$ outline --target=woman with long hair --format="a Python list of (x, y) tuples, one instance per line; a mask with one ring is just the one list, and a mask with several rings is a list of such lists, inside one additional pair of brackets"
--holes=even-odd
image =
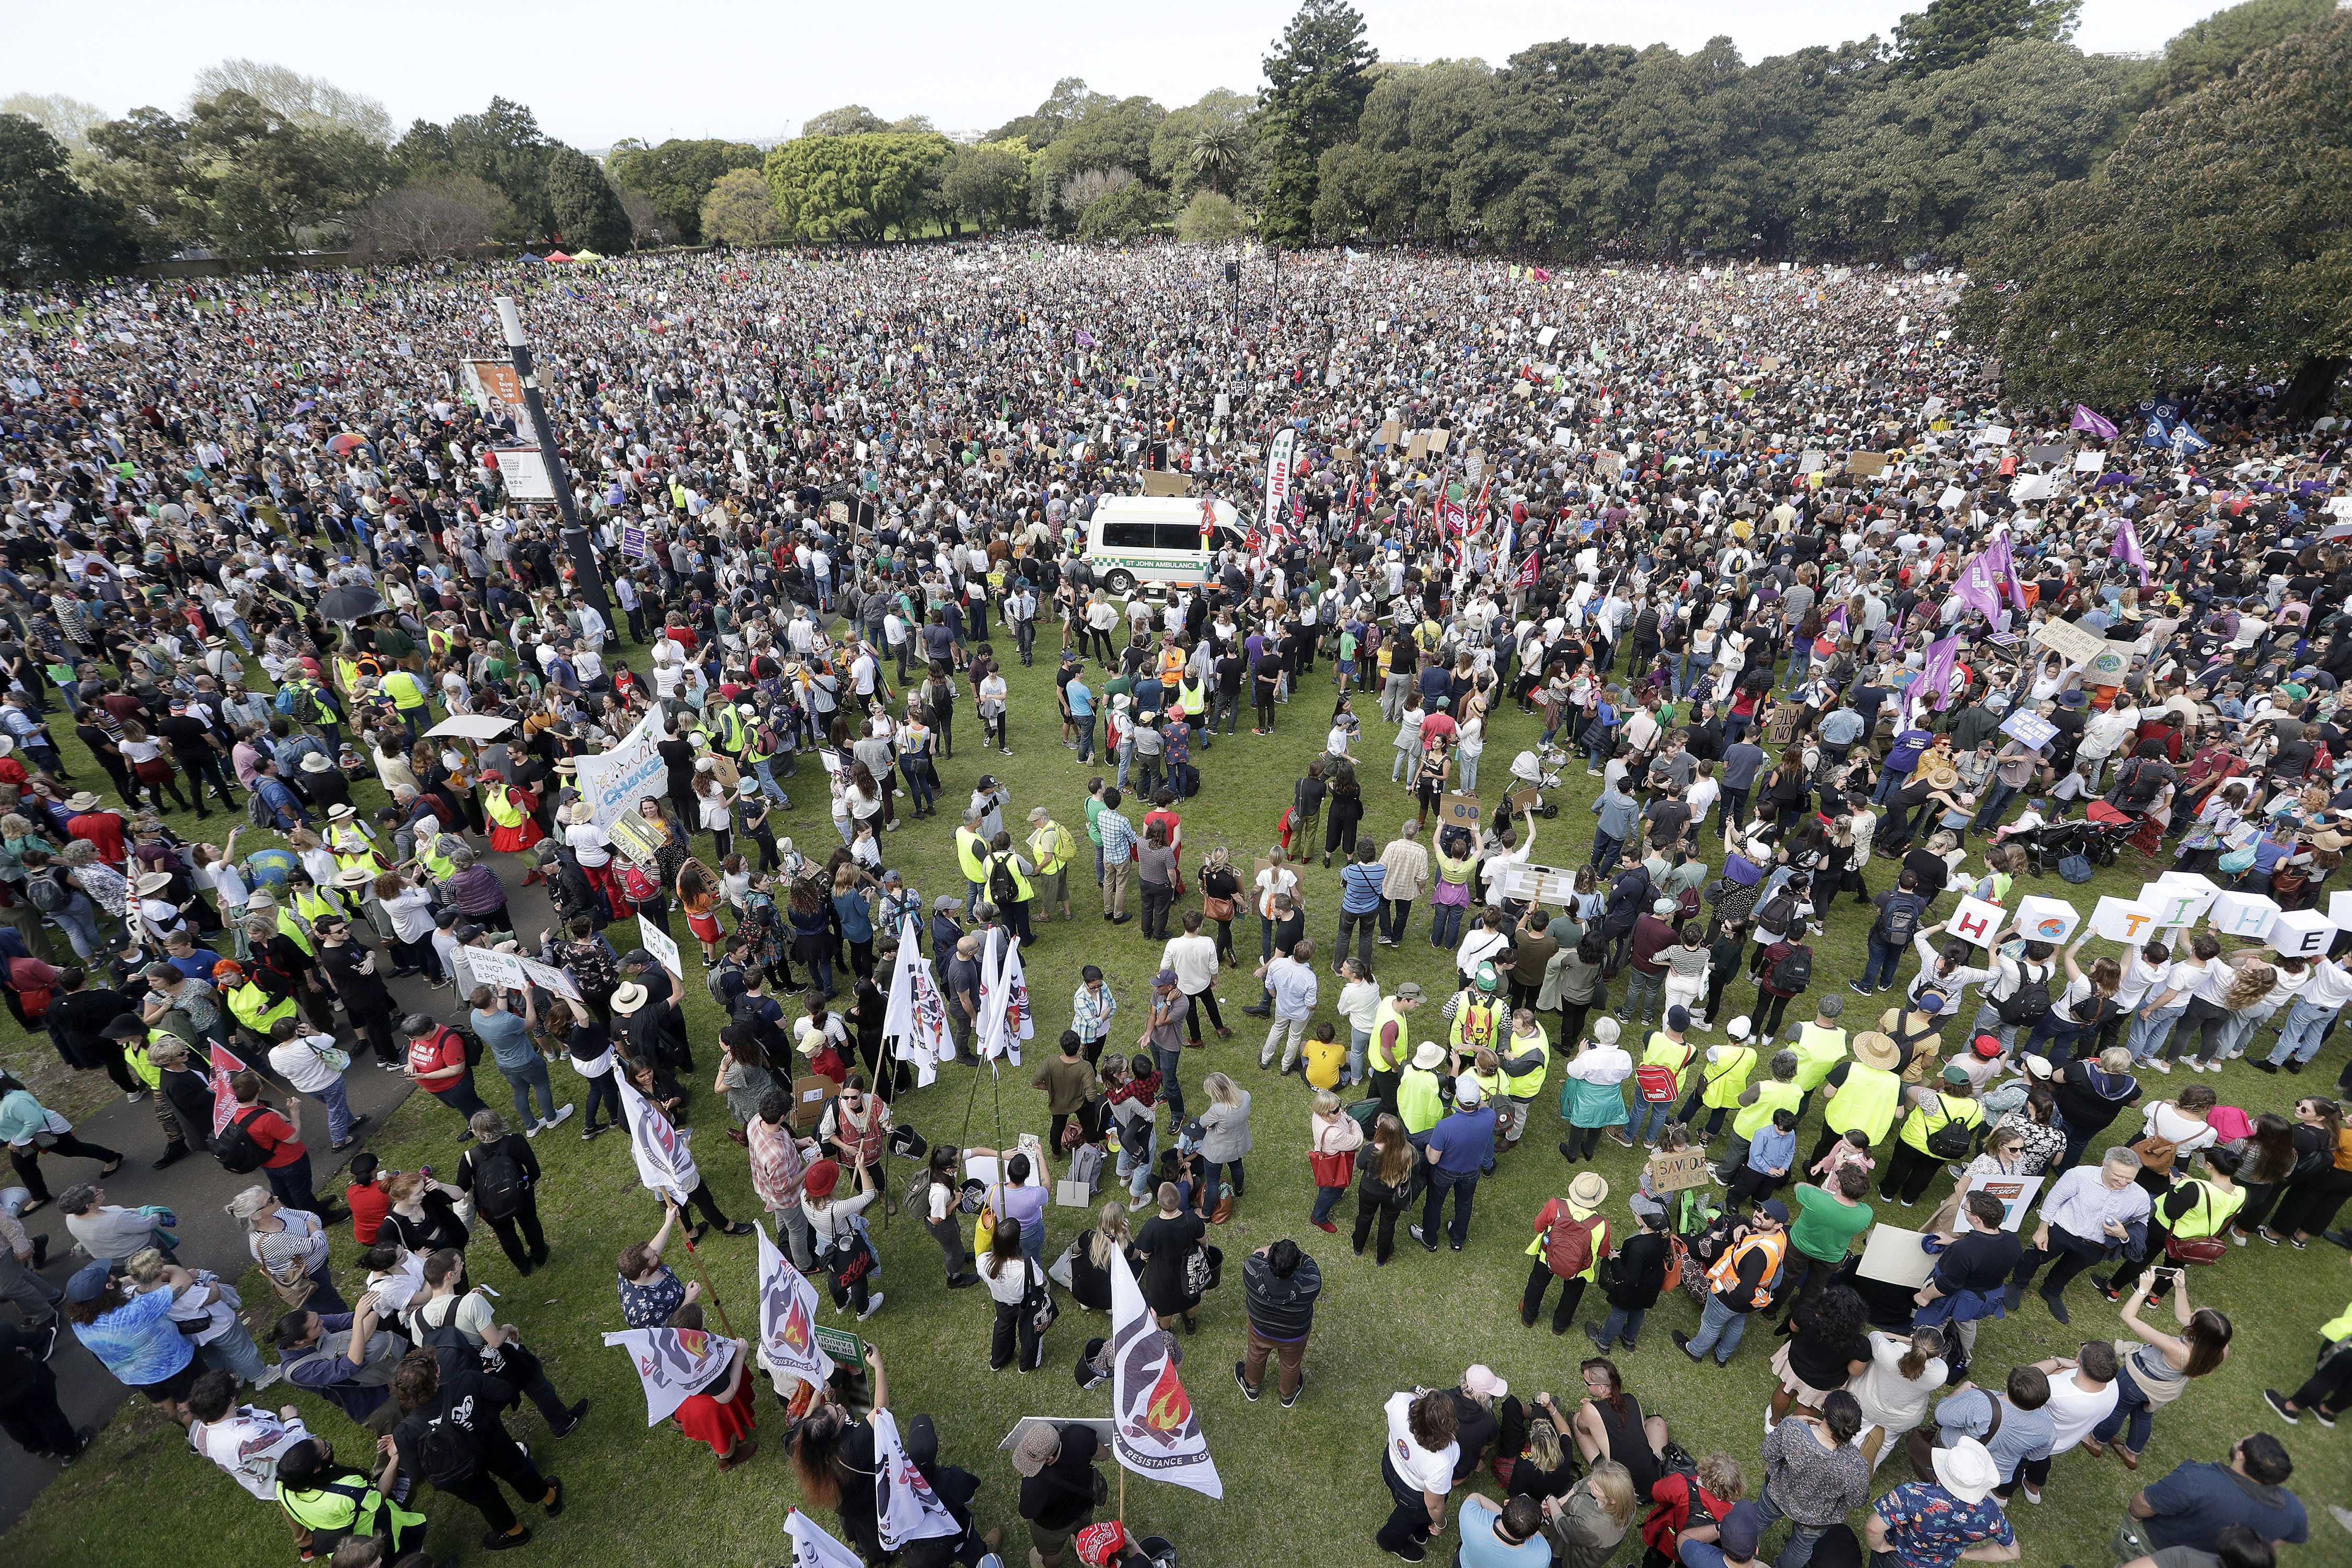
[(1599, 1463), (1612, 1460), (1632, 1475), (1638, 1492), (1644, 1496), (1665, 1469), (1664, 1452), (1669, 1437), (1664, 1418), (1644, 1413), (1639, 1401), (1625, 1389), (1620, 1371), (1610, 1358), (1594, 1357), (1579, 1364), (1584, 1394), (1571, 1420), (1572, 1434), (1584, 1458), (1597, 1468)]
[(2113, 1410), (2082, 1441), (2082, 1447), (2096, 1457), (2111, 1443), (2126, 1468), (2136, 1470), (2150, 1434), (2155, 1412), (2178, 1398), (2189, 1382), (2216, 1371), (2226, 1358), (2234, 1330), (2228, 1317), (2210, 1308), (2192, 1308), (2184, 1278), (2170, 1302), (2180, 1333), (2168, 1333), (2143, 1323), (2139, 1315), (2159, 1277), (2152, 1264), (2122, 1304), (2121, 1321), (2142, 1342), (2122, 1352), (2115, 1384), (2118, 1398)]
[(971, 1271), (974, 1259), (964, 1239), (959, 1217), (961, 1205), (961, 1183), (957, 1173), (955, 1149), (942, 1144), (930, 1149), (919, 1212), (928, 1231), (945, 1255), (949, 1289), (963, 1289), (978, 1282), (978, 1276)]
[(792, 952), (811, 971), (812, 983), (828, 1001), (838, 993), (834, 980), (833, 942), (829, 905), (814, 880), (798, 879), (793, 882), (787, 912), (793, 934)]
[(1006, 1214), (997, 1219), (989, 1252), (980, 1261), (980, 1270), (995, 1307), (991, 1340), (990, 1370), (998, 1372), (1017, 1360), (1017, 1372), (1028, 1373), (1043, 1363), (1043, 1345), (1033, 1297), (1045, 1291), (1045, 1274), (1026, 1254), (1023, 1245), (1024, 1226), (1019, 1220)]
[(1632, 1524), (1639, 1496), (1646, 1496), (1648, 1488), (1639, 1486), (1625, 1465), (1605, 1458), (1595, 1462), (1587, 1475), (1566, 1497), (1549, 1500), (1544, 1506), (1545, 1530), (1554, 1549), (1557, 1568), (1601, 1568), (1611, 1562)]
[(2310, 1237), (2326, 1229), (2347, 1194), (2352, 1196), (2352, 1130), (2346, 1127), (2341, 1105), (2335, 1100), (2308, 1096), (2296, 1103), (2294, 1139), (2298, 1156), (2294, 1172), (2286, 1180), (2270, 1221), (2255, 1233), (2273, 1246), (2283, 1237), (2298, 1250), (2305, 1248)]
[(1376, 1266), (1385, 1267), (1393, 1253), (1397, 1219), (1408, 1202), (1418, 1152), (1411, 1144), (1400, 1118), (1385, 1111), (1378, 1117), (1371, 1134), (1370, 1152), (1358, 1156), (1358, 1205), (1352, 1241), (1354, 1254), (1360, 1258), (1377, 1221)]
[(2280, 1186), (2295, 1167), (2297, 1157), (2294, 1136), (2294, 1124), (2281, 1115), (2265, 1111), (2255, 1117), (2243, 1153), (2240, 1180), (2246, 1193), (2245, 1204), (2232, 1218), (2230, 1237), (2235, 1245), (2245, 1246), (2252, 1234), (2263, 1226), (2279, 1194)]
[(1099, 1206), (1097, 1225), (1072, 1245), (1069, 1288), (1081, 1307), (1093, 1311), (1109, 1311), (1111, 1300), (1110, 1267), (1113, 1258), (1125, 1258), (1131, 1268), (1134, 1257), (1127, 1206), (1113, 1199)]
[(848, 950), (849, 965), (861, 983), (874, 973), (874, 934), (867, 886), (870, 880), (846, 861), (835, 868), (831, 885), (831, 902), (839, 925), (841, 939)]
[(719, 946), (723, 934), (718, 912), (721, 893), (698, 862), (690, 860), (678, 870), (674, 890), (680, 910), (687, 916), (688, 925), (700, 945), (702, 960), (707, 968), (718, 963)]
[(1846, 1383), (1846, 1391), (1856, 1398), (1865, 1425), (1856, 1443), (1874, 1468), (1884, 1456), (1925, 1419), (1932, 1400), (1941, 1390), (1948, 1374), (1943, 1331), (1932, 1326), (1916, 1329), (1908, 1337), (1874, 1330), (1867, 1335), (1868, 1364)]
[[(1329, 793), (1325, 810), (1325, 842), (1322, 864), (1328, 868), (1335, 848), (1352, 858), (1355, 854), (1358, 831), (1365, 808), (1354, 763), (1344, 757), (1334, 761), (1328, 784)], [(1311, 847), (1298, 846), (1301, 859)]]

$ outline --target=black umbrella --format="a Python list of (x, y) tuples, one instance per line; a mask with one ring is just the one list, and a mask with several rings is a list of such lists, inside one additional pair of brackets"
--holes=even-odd
[(337, 622), (353, 622), (383, 610), (383, 601), (373, 588), (362, 585), (343, 585), (328, 590), (318, 602), (318, 612), (327, 619)]

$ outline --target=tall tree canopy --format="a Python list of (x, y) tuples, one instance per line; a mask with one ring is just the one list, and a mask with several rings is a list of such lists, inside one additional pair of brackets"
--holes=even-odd
[(120, 201), (82, 188), (68, 174), (64, 149), (44, 126), (16, 113), (0, 113), (0, 272), (77, 276), (126, 272), (140, 259), (140, 247)]
[(1263, 233), (1276, 243), (1303, 244), (1313, 236), (1312, 215), (1318, 189), (1318, 162), (1324, 153), (1352, 135), (1374, 84), (1370, 73), (1379, 55), (1366, 40), (1363, 16), (1343, 0), (1306, 0), (1262, 65), (1267, 85), (1262, 98), (1262, 134), (1267, 150)]
[(1998, 345), (2008, 387), (2025, 395), (2126, 401), (2217, 362), (2272, 367), (2293, 383), (2290, 404), (2306, 403), (2339, 377), (2352, 353), (2352, 12), (2251, 57), (2235, 75), (2144, 115), (2095, 180), (2071, 181), (2020, 201), (1997, 224), (1959, 307), (1966, 330)]
[(802, 136), (769, 153), (763, 169), (787, 238), (880, 240), (894, 231), (909, 235), (925, 220), (925, 179), (955, 151), (944, 136), (888, 132), (839, 136)]
[(650, 148), (640, 142), (621, 142), (608, 153), (604, 163), (614, 183), (625, 190), (641, 192), (651, 198), (666, 240), (689, 245), (701, 243), (700, 211), (703, 202), (721, 175), (735, 170), (759, 170), (765, 158), (761, 150), (747, 143), (713, 140), (670, 140)]
[(2022, 38), (2058, 42), (2072, 37), (2082, 0), (1931, 0), (1925, 11), (1905, 16), (1895, 28), (1895, 47), (1911, 75), (1921, 76), (1980, 61), (2003, 44)]

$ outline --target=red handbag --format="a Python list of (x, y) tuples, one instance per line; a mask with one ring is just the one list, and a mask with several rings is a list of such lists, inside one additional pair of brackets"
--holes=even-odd
[(1351, 1150), (1337, 1153), (1317, 1152), (1310, 1153), (1310, 1163), (1315, 1184), (1318, 1187), (1342, 1188), (1352, 1184), (1355, 1165), (1355, 1152)]

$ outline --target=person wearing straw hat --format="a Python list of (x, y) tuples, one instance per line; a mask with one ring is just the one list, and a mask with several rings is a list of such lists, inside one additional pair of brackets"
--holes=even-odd
[(2011, 1562), (2022, 1555), (2005, 1511), (1990, 1496), (2000, 1478), (1984, 1444), (1967, 1436), (1932, 1452), (1935, 1480), (1906, 1483), (1883, 1495), (1865, 1524), (1865, 1540), (1874, 1562), (1893, 1562), (1912, 1568), (1948, 1568), (1964, 1559), (1974, 1562)]
[(1598, 1171), (1582, 1171), (1572, 1180), (1566, 1199), (1549, 1199), (1537, 1216), (1534, 1239), (1527, 1252), (1535, 1260), (1521, 1300), (1520, 1318), (1523, 1327), (1533, 1328), (1550, 1282), (1557, 1278), (1562, 1289), (1552, 1317), (1552, 1333), (1564, 1336), (1572, 1322), (1586, 1289), (1613, 1249), (1612, 1224), (1598, 1212), (1609, 1194), (1609, 1184)]
[[(298, 766), (298, 782), (303, 793), (317, 809), (325, 813), (331, 821), (350, 821), (357, 816), (352, 805), (348, 784), (329, 757), (316, 751), (303, 752)], [(340, 806), (345, 814), (340, 818), (335, 815)]]
[(1806, 1163), (1808, 1169), (1819, 1165), (1835, 1143), (1850, 1132), (1861, 1131), (1871, 1147), (1884, 1140), (1902, 1109), (1902, 1072), (1908, 1064), (1908, 1055), (1891, 1036), (1873, 1029), (1855, 1035), (1850, 1046), (1851, 1059), (1841, 1061), (1822, 1079), (1823, 1127), (1822, 1136)]

